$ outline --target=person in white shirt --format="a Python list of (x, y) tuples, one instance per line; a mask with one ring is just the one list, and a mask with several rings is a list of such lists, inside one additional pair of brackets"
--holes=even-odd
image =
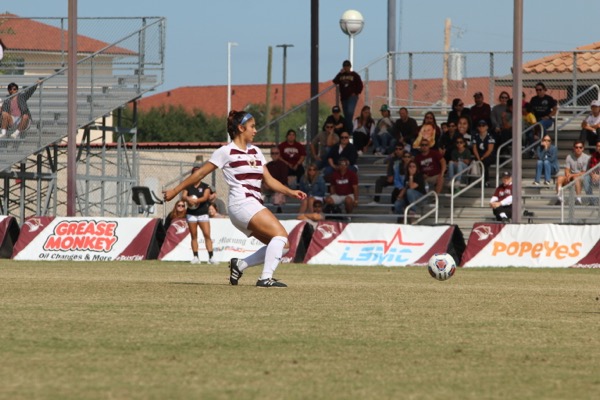
[(289, 248), (287, 232), (276, 217), (262, 204), (261, 193), (262, 180), (271, 190), (303, 200), (306, 196), (304, 192), (291, 189), (273, 178), (266, 167), (266, 160), (260, 149), (252, 144), (257, 131), (255, 119), (248, 112), (231, 110), (228, 117), (227, 130), (232, 141), (216, 150), (212, 155), (209, 161), (174, 188), (163, 192), (165, 200), (170, 200), (191, 184), (197, 182), (218, 168), (222, 169), (225, 179), (229, 186), (228, 214), (233, 225), (247, 236), (252, 236), (266, 245), (244, 259), (233, 258), (230, 262), (230, 285), (237, 285), (246, 268), (265, 263), (256, 287), (288, 287), (282, 282), (272, 278), (283, 254)]
[(600, 131), (600, 100), (593, 100), (590, 106), (591, 108), (591, 113), (584, 120), (581, 124), (582, 128), (579, 140), (583, 141), (587, 141), (589, 146), (594, 146), (600, 137), (599, 135)]

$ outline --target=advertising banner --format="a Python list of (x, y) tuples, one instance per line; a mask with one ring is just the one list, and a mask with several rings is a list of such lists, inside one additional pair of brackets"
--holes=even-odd
[(157, 247), (155, 242), (157, 228), (162, 226), (160, 219), (140, 218), (42, 217), (29, 217), (23, 225), (18, 240), (14, 247), (13, 260), (88, 261), (143, 260), (156, 257)]
[[(214, 256), (213, 259), (218, 262), (228, 262), (232, 258), (244, 258), (265, 245), (253, 237), (247, 237), (234, 226), (229, 219), (211, 219), (210, 222)], [(158, 257), (161, 261), (188, 261), (192, 259), (191, 240), (186, 219), (177, 219), (172, 222), (167, 231), (166, 237)], [(288, 239), (290, 246), (288, 253), (284, 255), (282, 262), (289, 262), (294, 260), (306, 222), (297, 220), (282, 220), (281, 223), (288, 233)], [(209, 261), (203, 236), (199, 230), (198, 237), (199, 260), (205, 262)]]
[(449, 252), (452, 247), (452, 238), (457, 228), (453, 226), (421, 226), (367, 223), (347, 223), (328, 221), (323, 221), (318, 224), (307, 252), (305, 263), (316, 264), (369, 266), (381, 265), (392, 266), (425, 265), (430, 257), (435, 253)]
[(566, 267), (600, 267), (600, 225), (519, 224), (491, 224), (481, 223), (474, 226), (461, 262), (463, 267), (549, 267), (553, 268)]

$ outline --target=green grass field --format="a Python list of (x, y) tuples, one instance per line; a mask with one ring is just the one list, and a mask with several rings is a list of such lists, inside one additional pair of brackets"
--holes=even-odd
[(20, 262), (3, 260), (0, 271), (2, 321), (0, 327), (0, 399), (459, 399), (593, 399), (600, 395), (600, 300), (600, 271), (563, 269), (461, 269), (447, 282), (434, 281), (424, 268), (342, 267), (295, 265), (281, 265), (277, 275), (291, 287), (284, 289), (265, 289), (253, 287), (260, 269), (247, 270), (238, 287), (228, 286), (226, 264), (214, 266), (153, 262), (74, 263)]

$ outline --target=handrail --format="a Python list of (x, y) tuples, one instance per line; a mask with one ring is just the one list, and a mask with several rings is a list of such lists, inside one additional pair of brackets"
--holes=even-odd
[(413, 208), (420, 203), (424, 201), (429, 197), (434, 196), (435, 198), (435, 207), (431, 210), (421, 216), (418, 220), (413, 223), (417, 224), (426, 218), (430, 215), (435, 212), (435, 222), (437, 225), (438, 221), (439, 199), (438, 194), (434, 191), (429, 191), (423, 196), (418, 199), (414, 202), (409, 204), (405, 209), (404, 214), (404, 224), (407, 224), (408, 220), (408, 213), (411, 208)]
[(452, 225), (454, 222), (454, 199), (465, 192), (472, 187), (473, 187), (478, 183), (480, 183), (481, 189), (481, 207), (485, 206), (484, 205), (484, 199), (485, 185), (483, 173), (476, 179), (461, 190), (454, 194), (454, 190), (456, 179), (470, 171), (470, 168), (473, 163), (477, 163), (479, 166), (479, 170), (482, 171), (484, 167), (483, 162), (476, 160), (472, 160), (468, 167), (463, 170), (455, 175), (450, 182), (450, 194), (451, 192), (450, 201), (450, 224)]
[[(513, 138), (511, 138), (498, 147), (496, 151), (496, 169), (495, 184), (496, 188), (499, 184), (500, 169), (506, 165), (512, 162), (512, 156), (500, 163), (500, 156), (503, 149), (510, 144), (513, 143)], [(530, 150), (541, 141), (541, 138), (536, 141), (530, 145), (522, 148), (521, 154), (525, 154), (526, 152)], [(536, 124), (532, 125), (522, 132), (522, 134), (534, 129), (536, 126), (540, 126), (541, 129), (543, 129), (541, 122), (537, 122)]]
[[(589, 110), (582, 110), (575, 115), (562, 122), (559, 128), (558, 123), (558, 119), (560, 108), (559, 108), (554, 118), (555, 120), (553, 127), (554, 127), (554, 143), (558, 143), (558, 131), (561, 130), (575, 118), (588, 111)], [(499, 172), (501, 168), (511, 162), (512, 162), (512, 156), (507, 159), (500, 165), (500, 154), (502, 149), (513, 141), (512, 137), (511, 139), (499, 146), (496, 152), (496, 186), (499, 186)], [(593, 89), (597, 90), (598, 96), (600, 101), (600, 87), (598, 84), (594, 84), (575, 96), (560, 107), (564, 108), (575, 102)], [(530, 145), (523, 148), (521, 154), (524, 154), (532, 149), (541, 142), (542, 137)], [(522, 134), (527, 132), (542, 123), (538, 122), (537, 123), (527, 128)]]
[[(584, 179), (591, 179), (590, 175), (596, 172), (600, 172), (600, 163), (593, 168), (585, 172), (582, 176), (578, 178), (573, 180), (567, 184), (562, 187), (558, 195), (560, 200), (561, 205), (561, 223), (564, 223), (564, 205), (565, 207), (564, 191), (569, 190), (571, 195), (569, 197), (569, 222), (572, 223), (573, 222), (574, 214), (573, 205), (574, 207), (572, 193), (575, 185), (578, 180), (581, 180), (584, 190), (585, 188)], [(600, 192), (598, 195), (600, 202)], [(591, 188), (591, 181), (590, 183), (590, 190)]]

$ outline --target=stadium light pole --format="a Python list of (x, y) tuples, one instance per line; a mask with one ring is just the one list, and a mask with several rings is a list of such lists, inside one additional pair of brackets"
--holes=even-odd
[(354, 36), (358, 35), (362, 30), (364, 26), (364, 19), (361, 13), (355, 10), (346, 10), (343, 14), (340, 20), (340, 27), (343, 32), (349, 36), (349, 60), (353, 66), (355, 61), (353, 60), (354, 52)]
[(281, 45), (276, 45), (276, 47), (283, 48), (283, 71), (282, 92), (282, 114), (285, 113), (286, 107), (286, 79), (287, 73), (286, 75), (287, 57), (287, 48), (290, 47), (294, 47), (294, 45), (292, 44), (279, 44)]
[[(230, 110), (231, 112), (231, 47), (234, 46), (238, 46), (238, 43), (234, 42), (228, 42), (227, 45), (227, 101), (227, 115), (228, 117)], [(227, 141), (231, 140), (230, 139), (228, 135), (227, 136)]]

